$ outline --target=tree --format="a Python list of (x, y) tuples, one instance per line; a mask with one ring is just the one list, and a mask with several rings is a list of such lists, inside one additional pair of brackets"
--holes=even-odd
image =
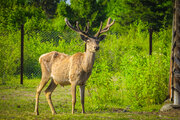
[(180, 106), (180, 76), (179, 78), (180, 74), (180, 53), (179, 55), (180, 51), (180, 26), (179, 28), (180, 22), (180, 16), (179, 12), (180, 8), (179, 3), (180, 5), (180, 0), (175, 0), (175, 8), (173, 23), (174, 23), (173, 26), (173, 40), (171, 60), (172, 64), (170, 65), (172, 65), (171, 76), (170, 75), (172, 82), (170, 83), (171, 87), (170, 89), (172, 90), (171, 95), (172, 98), (173, 96), (174, 104), (175, 105), (176, 105)]
[(40, 7), (36, 7), (32, 5), (29, 5), (28, 1), (26, 0), (3, 0), (1, 1), (0, 14), (0, 27), (3, 31), (3, 29), (14, 30), (20, 29), (21, 24), (25, 24), (25, 26), (27, 26), (26, 23), (30, 23), (28, 28), (29, 30), (32, 29), (32, 30), (39, 29), (43, 27), (44, 27), (45, 23), (44, 22), (46, 21), (46, 17), (45, 13)]
[(108, 14), (113, 16), (120, 25), (125, 27), (130, 24), (139, 19), (143, 21), (143, 22), (147, 22), (149, 24), (149, 28), (153, 28), (155, 30), (159, 30), (164, 25), (166, 26), (171, 24), (172, 16), (172, 1), (170, 0), (110, 0), (108, 3), (108, 8), (107, 6)]
[(98, 14), (96, 0), (71, 0), (71, 4), (70, 6), (73, 12), (73, 21), (79, 21), (79, 24), (80, 22), (82, 26), (86, 26), (84, 25), (89, 21), (91, 23), (96, 20), (96, 18)]
[(62, 0), (29, 0), (28, 4), (29, 3), (31, 5), (33, 5), (37, 7), (41, 7), (46, 13), (46, 15), (50, 18), (52, 18), (55, 13), (57, 8), (57, 4), (60, 3), (58, 2)]

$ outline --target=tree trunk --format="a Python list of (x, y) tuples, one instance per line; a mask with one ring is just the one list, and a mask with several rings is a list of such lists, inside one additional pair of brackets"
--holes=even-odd
[(173, 62), (174, 60), (173, 67), (173, 87), (172, 85), (173, 91), (174, 105), (180, 105), (180, 0), (175, 0), (175, 4), (174, 19), (174, 27), (173, 25), (174, 30), (173, 37), (174, 35), (173, 56)]

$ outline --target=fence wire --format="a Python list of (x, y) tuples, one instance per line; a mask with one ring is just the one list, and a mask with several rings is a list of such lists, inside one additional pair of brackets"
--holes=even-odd
[[(41, 55), (48, 52), (55, 51), (63, 52), (68, 54), (72, 54), (74, 52), (84, 52), (84, 43), (81, 41), (80, 43), (79, 40), (80, 38), (78, 34), (74, 32), (63, 32), (63, 33), (56, 31), (37, 31), (39, 30), (33, 31), (28, 31), (24, 30), (24, 66), (23, 73), (24, 77), (29, 78), (40, 78), (41, 76), (41, 72), (40, 65), (38, 60)], [(18, 31), (1, 31), (0, 34), (0, 84), (6, 84), (7, 81), (13, 79), (11, 78), (15, 77), (20, 80), (21, 64), (21, 32), (20, 30)], [(77, 41), (75, 40), (73, 39), (77, 39)], [(74, 40), (74, 42), (70, 41)]]

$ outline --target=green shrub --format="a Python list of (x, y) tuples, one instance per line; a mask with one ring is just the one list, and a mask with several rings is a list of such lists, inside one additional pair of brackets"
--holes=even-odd
[(153, 52), (152, 56), (148, 56), (149, 48), (149, 34), (147, 29), (145, 25), (140, 22), (132, 25), (130, 30), (128, 34), (122, 35), (108, 35), (105, 41), (101, 42), (101, 48), (96, 57), (96, 61), (94, 66), (92, 75), (88, 81), (87, 88), (91, 93), (89, 97), (87, 98), (89, 103), (95, 103), (94, 107), (105, 109), (108, 107), (116, 106), (130, 106), (133, 108), (138, 108), (161, 103), (164, 101), (168, 93), (168, 82), (169, 70), (170, 50), (171, 30), (163, 30), (159, 32), (154, 32), (153, 37)]
[(6, 81), (10, 79), (10, 76), (17, 74), (19, 74), (19, 69), (18, 69), (20, 66), (20, 40), (19, 42), (20, 38), (20, 31), (18, 31), (15, 33), (10, 33), (12, 32), (8, 33), (7, 31), (4, 31), (0, 33), (1, 34), (0, 37), (0, 63), (1, 67), (0, 72), (1, 81), (4, 85), (6, 82)]

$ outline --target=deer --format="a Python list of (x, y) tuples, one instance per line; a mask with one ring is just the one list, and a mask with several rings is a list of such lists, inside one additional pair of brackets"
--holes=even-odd
[(50, 84), (49, 85), (45, 91), (45, 95), (50, 108), (53, 115), (56, 114), (51, 98), (51, 95), (53, 91), (54, 91), (58, 84), (62, 86), (71, 85), (72, 105), (72, 114), (74, 114), (76, 99), (76, 86), (79, 85), (80, 87), (80, 97), (81, 101), (82, 113), (85, 113), (84, 105), (85, 87), (86, 82), (90, 76), (92, 72), (93, 66), (95, 59), (95, 54), (99, 49), (99, 42), (103, 40), (106, 36), (107, 35), (100, 35), (103, 33), (107, 32), (113, 24), (114, 24), (115, 20), (112, 21), (111, 18), (108, 18), (107, 24), (102, 30), (102, 21), (101, 21), (99, 29), (97, 33), (93, 36), (89, 35), (88, 30), (89, 32), (89, 21), (88, 23), (85, 30), (84, 31), (80, 29), (78, 21), (76, 23), (76, 27), (73, 27), (66, 17), (65, 22), (68, 27), (74, 31), (80, 34), (81, 39), (85, 42), (85, 47), (86, 49), (84, 53), (79, 52), (72, 55), (69, 55), (55, 51), (54, 51), (41, 55), (39, 59), (42, 74), (40, 83), (36, 91), (36, 96), (35, 111), (36, 115), (39, 115), (38, 106), (40, 93), (49, 80), (51, 80)]

